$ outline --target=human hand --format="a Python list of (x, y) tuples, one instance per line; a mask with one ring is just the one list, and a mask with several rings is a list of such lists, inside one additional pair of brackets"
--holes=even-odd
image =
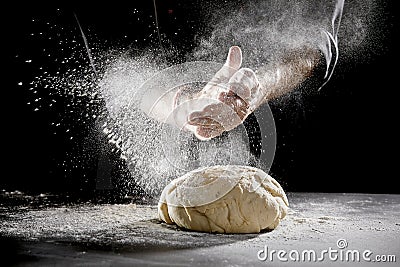
[(184, 128), (194, 133), (196, 137), (202, 140), (207, 140), (220, 135), (225, 131), (232, 130), (243, 122), (251, 112), (252, 112), (263, 102), (264, 94), (255, 73), (251, 69), (245, 68), (241, 68), (242, 58), (242, 54), (241, 49), (237, 46), (232, 46), (229, 51), (225, 64), (214, 76), (199, 93), (194, 96), (189, 100), (183, 102), (179, 100), (181, 106), (179, 108), (182, 112), (177, 112), (176, 120), (184, 121)]

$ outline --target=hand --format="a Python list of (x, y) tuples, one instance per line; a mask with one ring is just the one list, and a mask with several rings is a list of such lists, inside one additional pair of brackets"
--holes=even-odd
[(220, 135), (225, 131), (232, 130), (243, 122), (249, 114), (255, 110), (263, 101), (264, 97), (256, 75), (251, 69), (245, 68), (241, 68), (242, 58), (242, 53), (240, 47), (234, 46), (230, 48), (227, 59), (224, 65), (207, 84), (202, 90), (191, 99), (183, 103), (180, 100), (182, 107), (177, 107), (185, 111), (183, 112), (177, 112), (180, 118), (176, 120), (182, 120), (182, 113), (185, 121), (184, 128), (194, 133), (196, 137), (202, 140), (207, 140)]

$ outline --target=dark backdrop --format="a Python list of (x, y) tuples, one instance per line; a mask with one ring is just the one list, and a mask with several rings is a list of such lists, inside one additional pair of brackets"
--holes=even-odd
[[(397, 150), (395, 149), (398, 100), (396, 96), (398, 75), (396, 66), (398, 55), (395, 38), (395, 25), (390, 3), (386, 3), (386, 16), (385, 35), (381, 42), (384, 49), (364, 62), (342, 59), (332, 79), (321, 92), (308, 94), (271, 104), (277, 127), (278, 141), (275, 159), (271, 172), (288, 191), (391, 193), (400, 193), (396, 183)], [(133, 46), (138, 49), (145, 48), (150, 42), (157, 43), (157, 39), (142, 41), (153, 29), (154, 20), (152, 0), (134, 7), (143, 14), (138, 22), (133, 14), (134, 8), (123, 8), (109, 7), (56, 9), (4, 8), (2, 20), (3, 66), (2, 107), (3, 173), (0, 184), (0, 189), (25, 191), (33, 193), (50, 192), (69, 192), (88, 197), (99, 193), (95, 189), (99, 151), (85, 151), (84, 143), (95, 122), (89, 119), (83, 124), (73, 116), (64, 117), (64, 122), (76, 125), (71, 132), (59, 131), (54, 135), (54, 127), (49, 123), (65, 111), (63, 101), (71, 101), (67, 99), (57, 99), (56, 108), (34, 112), (28, 102), (35, 99), (28, 86), (33, 77), (42, 73), (41, 66), (64, 69), (44, 56), (42, 49), (67, 56), (70, 50), (56, 51), (57, 44), (46, 38), (33, 38), (31, 33), (49, 36), (58, 32), (46, 33), (46, 22), (55, 22), (70, 31), (80, 37), (73, 13), (77, 15), (82, 25), (88, 31), (88, 37), (104, 41), (104, 47), (121, 46)], [(200, 17), (201, 13), (195, 1), (171, 1), (157, 1), (161, 34), (172, 44), (183, 48), (178, 58), (194, 45), (194, 34), (207, 30)], [(123, 161), (118, 159), (118, 152), (112, 152), (104, 139), (95, 140), (106, 154), (112, 169), (110, 175), (117, 180), (129, 175)], [(84, 164), (75, 163), (73, 158), (81, 158), (84, 153), (89, 154)], [(114, 190), (102, 190), (102, 194), (113, 194)], [(24, 64), (25, 59), (33, 59), (31, 64)], [(82, 63), (88, 64), (87, 59), (82, 57)]]

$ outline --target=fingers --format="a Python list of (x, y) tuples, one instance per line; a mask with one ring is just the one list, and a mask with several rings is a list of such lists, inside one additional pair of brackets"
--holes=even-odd
[(227, 92), (231, 92), (238, 96), (244, 100), (246, 100), (250, 99), (251, 93), (251, 89), (250, 89), (242, 84), (238, 83), (229, 83), (228, 86), (229, 91)]
[(221, 93), (219, 100), (229, 106), (236, 114), (240, 119), (242, 122), (248, 114), (249, 106), (249, 104), (244, 100), (236, 94), (231, 91), (227, 93)]
[[(226, 100), (229, 104), (223, 102), (219, 100), (219, 103), (211, 104), (205, 107), (200, 111), (192, 112), (188, 117), (187, 123), (194, 126), (213, 127), (221, 125), (225, 131), (229, 131), (241, 123), (245, 115), (245, 111), (241, 107), (242, 102), (245, 106), (245, 102), (243, 100), (240, 104), (232, 103), (236, 101), (233, 95), (226, 95), (226, 99), (232, 97), (232, 100)], [(237, 108), (237, 113), (235, 108)]]
[(243, 68), (239, 70), (229, 79), (229, 90), (233, 92), (245, 101), (250, 102), (253, 94), (254, 96), (259, 87), (259, 82), (254, 71), (248, 68)]
[(201, 111), (191, 113), (188, 118), (188, 122), (190, 125), (199, 126), (214, 127), (220, 125), (221, 125), (218, 121), (218, 116), (220, 116), (222, 112), (221, 111), (220, 104), (212, 104), (208, 106), (207, 106)]
[(227, 58), (225, 65), (234, 70), (238, 70), (240, 68), (242, 61), (242, 54), (241, 49), (237, 46), (232, 46), (229, 50)]
[(205, 117), (192, 117), (188, 122), (189, 124), (194, 126), (209, 127), (213, 127), (221, 125), (218, 122), (211, 118)]
[(188, 122), (190, 125), (199, 126), (214, 126), (217, 124), (219, 124), (218, 120), (218, 116), (222, 115), (219, 113), (221, 113), (218, 106), (220, 104), (212, 104), (208, 106), (207, 106), (201, 111), (194, 112), (190, 114), (188, 118)]
[(216, 120), (209, 116), (210, 107), (206, 107), (202, 112), (194, 112), (190, 114), (188, 124), (191, 127), (188, 127), (195, 135), (198, 139), (203, 140), (207, 140), (220, 135), (224, 132), (224, 127)]
[(196, 134), (196, 136), (199, 136), (203, 138), (204, 139), (208, 139), (221, 135), (224, 131), (223, 127), (221, 126), (218, 126), (214, 127), (197, 127)]

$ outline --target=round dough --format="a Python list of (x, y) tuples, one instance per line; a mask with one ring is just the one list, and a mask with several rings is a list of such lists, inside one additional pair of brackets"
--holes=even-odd
[(176, 224), (181, 227), (197, 231), (225, 233), (258, 233), (264, 229), (274, 229), (286, 215), (289, 204), (285, 193), (279, 183), (273, 178), (260, 169), (246, 166), (228, 165), (224, 166), (215, 166), (196, 169), (174, 180), (163, 189), (158, 206), (159, 218), (168, 224)]

